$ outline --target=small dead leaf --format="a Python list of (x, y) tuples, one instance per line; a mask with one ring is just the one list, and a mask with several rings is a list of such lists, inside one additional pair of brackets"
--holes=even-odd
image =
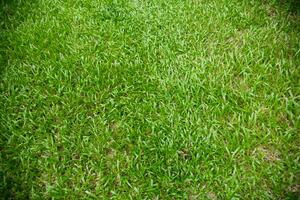
[(185, 159), (185, 160), (190, 158), (189, 150), (187, 149), (183, 149), (178, 151), (179, 156), (183, 159)]
[(289, 187), (289, 191), (295, 193), (300, 193), (300, 184), (296, 184), (294, 185), (293, 185)]
[(264, 160), (271, 162), (279, 161), (280, 159), (280, 157), (279, 152), (274, 149), (265, 147), (266, 146), (261, 146), (257, 148), (256, 149), (255, 151), (259, 153), (259, 154), (263, 156)]
[(262, 107), (259, 109), (260, 113), (264, 115), (268, 115), (270, 113), (270, 109), (266, 107), (262, 106), (264, 107)]
[(78, 153), (74, 153), (76, 154), (73, 154), (72, 158), (74, 159), (72, 160), (80, 160), (80, 154)]
[(152, 199), (155, 200), (159, 200), (159, 198), (160, 197), (156, 196)]
[(208, 192), (207, 195), (208, 198), (212, 200), (217, 200), (217, 195), (216, 194), (212, 192)]
[(195, 200), (199, 199), (199, 195), (195, 194), (189, 194), (188, 199), (191, 200)]
[(121, 178), (119, 174), (116, 176), (115, 183), (117, 186), (121, 186)]
[(287, 114), (285, 113), (281, 113), (278, 115), (278, 119), (279, 123), (284, 124), (290, 127), (294, 126), (293, 125), (293, 122), (290, 120), (289, 119)]
[(268, 16), (272, 17), (276, 16), (277, 13), (275, 8), (271, 7), (267, 7), (267, 12)]
[(110, 198), (114, 197), (113, 196), (113, 192), (112, 191), (108, 192), (109, 199)]
[(108, 158), (114, 158), (116, 155), (116, 150), (115, 150), (111, 148), (110, 148), (108, 149), (107, 150), (107, 154)]
[(118, 130), (119, 126), (117, 123), (114, 122), (109, 124), (109, 129), (114, 132), (116, 132)]

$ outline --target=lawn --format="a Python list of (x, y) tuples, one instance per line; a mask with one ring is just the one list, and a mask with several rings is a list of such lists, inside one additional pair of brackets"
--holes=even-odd
[(189, 199), (298, 199), (300, 195), (300, 118), (300, 16), (297, 1), (259, 0), (0, 0), (0, 199)]

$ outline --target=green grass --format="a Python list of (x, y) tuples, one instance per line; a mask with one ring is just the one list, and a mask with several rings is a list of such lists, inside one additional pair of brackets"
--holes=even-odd
[(0, 7), (0, 160), (0, 196), (4, 199), (209, 199), (297, 199), (300, 195), (299, 139), (300, 118), (299, 100), (300, 90), (300, 24), (299, 9), (289, 1), (284, 3), (268, 0), (109, 0), (0, 0)]

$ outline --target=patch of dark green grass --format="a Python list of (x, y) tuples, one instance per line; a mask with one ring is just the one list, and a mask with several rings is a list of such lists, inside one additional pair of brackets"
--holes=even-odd
[(1, 198), (6, 199), (214, 199), (297, 199), (299, 195), (299, 73), (300, 58), (299, 16), (294, 2), (222, 0), (207, 1), (203, 0), (186, 1), (142, 0), (78, 0), (74, 1), (46, 0), (26, 1), (16, 0), (0, 2), (0, 70), (0, 121), (1, 141), (0, 158)]

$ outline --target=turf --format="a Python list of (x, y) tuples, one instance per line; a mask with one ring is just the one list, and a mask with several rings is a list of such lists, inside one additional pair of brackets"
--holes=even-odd
[(0, 152), (0, 196), (4, 199), (210, 199), (297, 199), (299, 195), (300, 170), (299, 165), (299, 137), (300, 23), (298, 2), (262, 0), (75, 0), (14, 0), (8, 1), (0, 0), (0, 7)]

